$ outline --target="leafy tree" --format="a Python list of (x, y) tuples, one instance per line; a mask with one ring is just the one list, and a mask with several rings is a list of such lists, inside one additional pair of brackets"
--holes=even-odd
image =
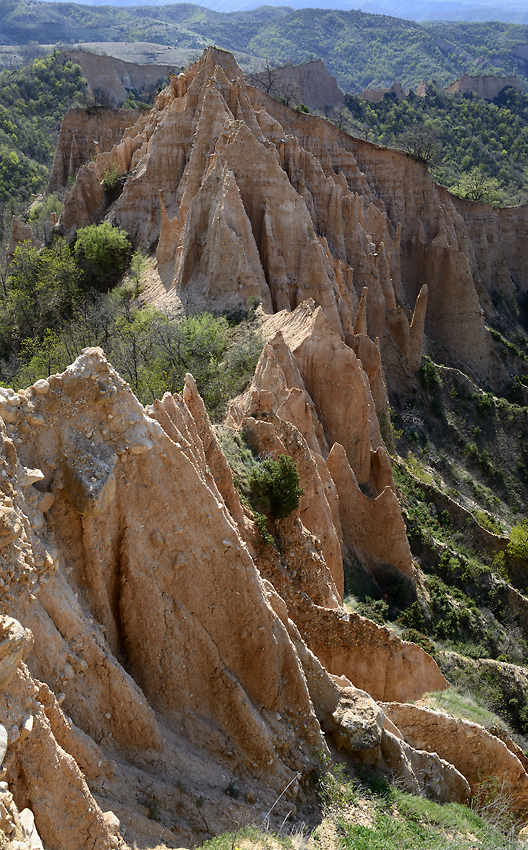
[(456, 194), (463, 198), (474, 201), (492, 204), (497, 202), (499, 193), (499, 184), (497, 179), (488, 177), (480, 167), (474, 167), (468, 172), (462, 175), (456, 188)]
[(402, 135), (405, 128), (423, 127), (427, 131), (435, 134), (440, 148), (438, 160), (431, 168), (433, 179), (446, 186), (454, 193), (494, 203), (519, 204), (528, 201), (528, 170), (525, 165), (528, 154), (528, 95), (509, 88), (501, 92), (493, 102), (459, 93), (447, 93), (430, 84), (424, 97), (418, 97), (410, 93), (405, 100), (399, 101), (385, 97), (381, 103), (371, 103), (358, 97), (346, 95), (346, 105), (352, 120), (374, 142), (403, 148)]
[(528, 558), (528, 520), (523, 520), (520, 522), (513, 526), (509, 541), (506, 548), (507, 553), (515, 557), (526, 559)]
[[(253, 325), (254, 313), (238, 324), (230, 323), (227, 318), (204, 313), (175, 322), (153, 307), (143, 308), (137, 303), (137, 292), (145, 260), (137, 255), (131, 280), (109, 291), (86, 290), (86, 276), (76, 260), (75, 253), (63, 242), (57, 242), (50, 248), (39, 250), (29, 244), (18, 247), (3, 286), (3, 295), (0, 299), (0, 378), (4, 385), (27, 385), (53, 372), (64, 370), (87, 346), (100, 345), (143, 403), (151, 402), (167, 391), (176, 392), (182, 390), (186, 372), (192, 372), (211, 416), (217, 421), (223, 417), (228, 400), (242, 391), (252, 375), (263, 344)], [(118, 229), (110, 228), (112, 239), (116, 234), (121, 242)], [(92, 244), (93, 229), (87, 244)]]
[(7, 281), (8, 295), (2, 305), (4, 339), (11, 338), (22, 340), (27, 337), (41, 338), (47, 328), (57, 326), (71, 316), (81, 296), (80, 284), (81, 274), (68, 245), (62, 241), (58, 241), (52, 248), (42, 251), (28, 245), (20, 246), (16, 248)]
[(423, 125), (418, 125), (409, 129), (403, 136), (401, 140), (404, 150), (415, 159), (427, 165), (429, 165), (437, 161), (440, 150), (438, 139), (436, 133)]
[(128, 235), (125, 231), (114, 227), (107, 222), (103, 222), (98, 225), (91, 225), (78, 230), (74, 248), (75, 258), (83, 273), (83, 281), (86, 288), (93, 288), (99, 291), (108, 291), (118, 280), (122, 276), (130, 258), (131, 247)]

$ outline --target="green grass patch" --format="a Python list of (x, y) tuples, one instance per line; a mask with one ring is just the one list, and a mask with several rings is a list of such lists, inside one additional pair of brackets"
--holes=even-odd
[(498, 728), (510, 734), (511, 730), (507, 723), (497, 714), (491, 711), (468, 694), (463, 693), (452, 687), (444, 691), (432, 692), (424, 695), (422, 699), (426, 702), (429, 708), (463, 719), (479, 724), (489, 729)]
[(516, 842), (502, 833), (500, 829), (467, 807), (456, 804), (440, 805), (423, 797), (416, 797), (394, 788), (389, 788), (387, 793), (375, 799), (375, 812), (373, 822), (369, 826), (349, 823), (342, 819), (339, 824), (341, 836), (340, 850), (425, 850), (472, 850), (476, 847), (497, 850), (516, 846)]

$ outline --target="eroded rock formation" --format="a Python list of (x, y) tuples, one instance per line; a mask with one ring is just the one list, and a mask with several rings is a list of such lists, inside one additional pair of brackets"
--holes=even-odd
[[(419, 647), (343, 608), (343, 558), (351, 558), (376, 576), (396, 576), (412, 598), (415, 572), (392, 477), (387, 386), (404, 387), (415, 378), (424, 344), (442, 346), (448, 357), (492, 382), (503, 378), (481, 311), (498, 269), (510, 287), (528, 287), (526, 247), (513, 244), (516, 224), (526, 213), (471, 206), (435, 186), (418, 162), (352, 138), (313, 116), (294, 112), (245, 83), (231, 55), (210, 48), (187, 74), (178, 75), (114, 147), (83, 167), (67, 200), (61, 226), (66, 235), (106, 214), (144, 248), (155, 247), (160, 278), (187, 306), (234, 310), (260, 298), (266, 343), (251, 384), (231, 405), (224, 428), (240, 431), (257, 455), (293, 457), (304, 492), (297, 510), (274, 522), (272, 541), (263, 538), (239, 497), (234, 479), (191, 375), (181, 396), (168, 394), (145, 410), (98, 349), (87, 349), (67, 370), (18, 393), (0, 390), (0, 593), (3, 639), (0, 643), (0, 749), (11, 799), (4, 804), (12, 835), (36, 833), (50, 850), (196, 844), (204, 837), (271, 810), (279, 821), (310, 797), (310, 773), (330, 745), (397, 775), (409, 790), (466, 802), (479, 781), (473, 765), (443, 745), (444, 720), (427, 736), (405, 702), (447, 685), (434, 660)], [(109, 208), (100, 181), (113, 162), (126, 180), (121, 196)], [(492, 770), (499, 739), (477, 732)], [(528, 778), (524, 763), (514, 755), (520, 805)]]
[(493, 100), (506, 88), (510, 87), (520, 92), (524, 91), (522, 84), (516, 76), (496, 76), (492, 75), (480, 76), (471, 76), (465, 73), (462, 77), (446, 88), (446, 92), (461, 92), (467, 94), (472, 93), (488, 100)]
[[(186, 75), (180, 74), (157, 98), (154, 109), (126, 131), (121, 143), (82, 170), (66, 202), (62, 225), (66, 235), (105, 212), (104, 198), (97, 188), (112, 161), (127, 178), (122, 194), (112, 207), (110, 217), (146, 249), (156, 245), (160, 276), (187, 306), (238, 309), (259, 298), (267, 311), (292, 310), (309, 297), (321, 308), (336, 332), (348, 344), (347, 334), (360, 333), (377, 342), (386, 377), (392, 388), (401, 387), (418, 367), (425, 338), (440, 347), (446, 358), (497, 386), (507, 379), (481, 311), (494, 311), (488, 294), (495, 286), (525, 290), (528, 262), (523, 242), (512, 237), (526, 223), (526, 208), (505, 212), (463, 203), (432, 182), (424, 166), (401, 152), (384, 150), (346, 134), (318, 118), (293, 111), (259, 90), (246, 85), (232, 55), (211, 48)], [(418, 298), (425, 284), (429, 301)]]
[[(436, 782), (440, 799), (449, 786), (458, 800), (467, 798), (465, 779), (448, 764), (386, 735), (383, 712), (366, 691), (388, 700), (411, 698), (424, 689), (446, 685), (434, 662), (420, 648), (359, 617), (347, 617), (340, 606), (339, 541), (334, 489), (321, 455), (313, 453), (295, 425), (271, 413), (269, 418), (245, 417), (256, 441), (263, 438), (260, 426), (270, 425), (276, 441), (295, 454), (318, 507), (326, 509), (326, 522), (310, 505), (281, 521), (281, 551), (259, 545), (255, 527), (242, 510), (226, 464), (190, 375), (183, 396), (167, 396), (146, 412), (97, 349), (88, 349), (65, 373), (42, 380), (24, 392), (2, 394), (1, 561), (2, 640), (0, 647), (0, 741), (4, 735), (5, 776), (17, 810), (29, 809), (45, 847), (117, 848), (141, 836), (145, 843), (167, 841), (170, 829), (185, 843), (220, 829), (258, 799), (258, 810), (265, 810), (296, 774), (306, 776), (328, 740), (387, 769), (406, 764), (408, 785), (416, 790)], [(160, 825), (138, 812), (138, 788), (151, 788), (163, 815)], [(227, 805), (223, 792), (236, 777), (241, 797)], [(302, 784), (293, 783), (284, 804), (305, 799)], [(190, 813), (200, 798), (204, 821), (198, 830)], [(334, 662), (327, 649), (335, 645), (340, 660)]]
[(153, 96), (162, 82), (166, 80), (172, 70), (171, 66), (154, 64), (142, 65), (124, 61), (113, 56), (94, 54), (84, 50), (64, 49), (59, 56), (59, 61), (64, 62), (69, 60), (80, 65), (84, 76), (88, 83), (89, 92), (95, 95), (98, 100), (105, 105), (118, 108), (124, 104), (130, 91), (139, 98), (148, 98)]
[(112, 110), (96, 107), (89, 111), (82, 109), (70, 109), (63, 118), (47, 191), (52, 193), (68, 184), (68, 179), (75, 177), (80, 167), (88, 162), (99, 153), (110, 151), (117, 144), (121, 142), (125, 129), (137, 121), (139, 114), (136, 110)]
[(303, 103), (312, 110), (328, 110), (342, 105), (344, 101), (344, 94), (339, 88), (335, 79), (330, 73), (321, 59), (294, 65), (290, 64), (276, 68), (265, 65), (263, 69), (247, 76), (248, 82), (277, 97), (286, 97), (292, 104)]
[(395, 94), (397, 99), (401, 100), (405, 99), (406, 94), (400, 82), (396, 82), (389, 88), (381, 88), (367, 89), (363, 91), (360, 97), (374, 103), (380, 103), (386, 94)]

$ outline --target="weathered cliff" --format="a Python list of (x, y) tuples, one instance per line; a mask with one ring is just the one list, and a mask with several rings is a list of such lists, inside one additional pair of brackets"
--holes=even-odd
[(64, 62), (69, 60), (80, 65), (84, 76), (88, 83), (89, 92), (106, 105), (115, 108), (122, 106), (130, 92), (140, 98), (151, 98), (157, 91), (159, 86), (169, 75), (172, 71), (172, 67), (167, 65), (142, 65), (124, 61), (113, 56), (95, 54), (82, 50), (65, 49), (60, 52), (59, 61)]
[[(462, 203), (432, 182), (424, 166), (401, 152), (385, 150), (346, 134), (318, 118), (293, 111), (261, 91), (246, 85), (231, 55), (210, 49), (196, 66), (160, 94), (151, 113), (125, 132), (123, 142), (82, 170), (66, 204), (62, 225), (67, 235), (106, 211), (99, 183), (112, 161), (128, 176), (121, 197), (112, 205), (111, 218), (145, 248), (156, 245), (161, 278), (189, 306), (207, 305), (219, 310), (239, 308), (258, 297), (267, 311), (290, 310), (312, 297), (344, 341), (357, 329), (378, 343), (389, 386), (405, 385), (419, 364), (424, 334), (444, 352), (444, 357), (497, 387), (507, 379), (481, 315), (491, 305), (483, 290), (497, 284), (517, 288), (525, 286), (528, 264), (525, 247), (518, 243), (511, 252), (512, 234), (527, 221), (526, 207), (508, 213)], [(417, 297), (425, 283), (428, 290), (428, 305)]]
[(98, 107), (89, 111), (82, 109), (72, 109), (67, 112), (62, 121), (47, 191), (52, 193), (67, 185), (69, 178), (74, 178), (81, 166), (87, 163), (99, 153), (109, 151), (122, 140), (125, 129), (137, 121), (139, 114), (136, 110), (114, 110)]
[(505, 88), (510, 87), (520, 92), (524, 91), (522, 84), (516, 76), (496, 76), (492, 75), (478, 76), (471, 76), (465, 73), (462, 77), (446, 88), (446, 92), (461, 92), (465, 94), (473, 93), (487, 100), (494, 100)]
[(267, 64), (261, 69), (252, 74), (248, 74), (247, 80), (250, 84), (258, 87), (276, 97), (282, 97), (286, 99), (293, 105), (303, 103), (313, 110), (329, 110), (343, 104), (344, 100), (343, 92), (339, 88), (335, 79), (329, 72), (322, 60), (319, 59), (295, 65), (288, 64), (277, 68), (273, 68)]
[(396, 82), (389, 88), (366, 89), (362, 93), (360, 97), (374, 103), (380, 103), (383, 99), (384, 95), (394, 93), (397, 99), (402, 100), (407, 96), (400, 82)]
[[(411, 698), (445, 683), (431, 657), (358, 616), (348, 619), (340, 607), (338, 517), (324, 522), (310, 502), (281, 523), (282, 549), (262, 551), (254, 525), (244, 515), (193, 380), (189, 375), (183, 397), (168, 395), (146, 412), (97, 349), (89, 349), (65, 372), (24, 391), (2, 393), (1, 559), (0, 731), (8, 786), (18, 810), (29, 809), (44, 845), (51, 848), (118, 847), (141, 840), (148, 846), (191, 842), (227, 826), (246, 812), (263, 813), (298, 773), (276, 815), (284, 818), (284, 806), (302, 805), (310, 788), (305, 782), (327, 740), (388, 769), (405, 764), (408, 787), (420, 790), (424, 763), (446, 798), (467, 799), (468, 785), (450, 765), (386, 736), (383, 713), (366, 690), (388, 700)], [(325, 487), (314, 499), (332, 515), (332, 482), (296, 427), (282, 418), (248, 419), (258, 440), (258, 424), (269, 425), (287, 450), (295, 450), (307, 488)], [(149, 793), (156, 799), (161, 821), (147, 818)], [(225, 798), (230, 783), (236, 783), (238, 799)], [(202, 819), (197, 826), (194, 812), (199, 798)], [(347, 676), (338, 682), (326, 670)]]

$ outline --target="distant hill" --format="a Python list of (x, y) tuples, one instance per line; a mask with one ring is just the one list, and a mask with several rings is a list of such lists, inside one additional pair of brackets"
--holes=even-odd
[(47, 44), (89, 42), (146, 42), (198, 52), (209, 43), (235, 52), (282, 64), (322, 59), (343, 91), (360, 92), (367, 88), (389, 87), (397, 80), (406, 88), (416, 88), (422, 80), (435, 80), (444, 87), (465, 74), (485, 74), (516, 75), (528, 86), (528, 25), (505, 23), (474, 23), (439, 21), (422, 24), (400, 18), (351, 10), (276, 7), (268, 6), (226, 14), (192, 4), (117, 7), (39, 2), (28, 0), (0, 0), (0, 44), (15, 45), (33, 41)]
[[(484, 22), (494, 20), (509, 23), (528, 24), (528, 7), (524, 0), (515, 0), (506, 4), (496, 0), (462, 0), (458, 3), (453, 0), (390, 0), (326, 0), (291, 0), (286, 4), (271, 1), (269, 5), (288, 9), (317, 8), (347, 10), (358, 10), (374, 14), (383, 14), (413, 20), (418, 22), (438, 20)], [(253, 10), (259, 7), (261, 0), (207, 0), (202, 4), (208, 9), (224, 13)], [(168, 5), (171, 0), (114, 0), (113, 5), (118, 7)], [(89, 4), (95, 6), (108, 5), (105, 0), (94, 0)]]

